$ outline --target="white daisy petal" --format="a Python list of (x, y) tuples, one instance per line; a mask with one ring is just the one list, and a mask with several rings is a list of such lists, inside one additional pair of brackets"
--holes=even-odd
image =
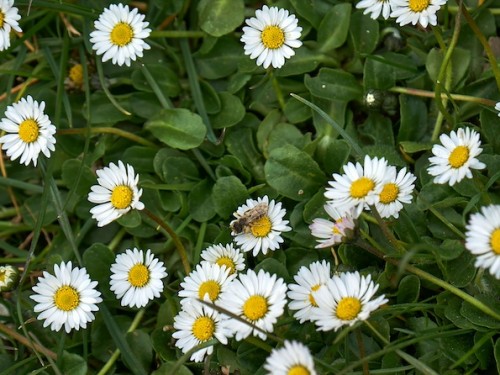
[(315, 375), (317, 374), (314, 367), (314, 361), (307, 347), (301, 343), (296, 341), (289, 341), (285, 340), (283, 348), (277, 349), (273, 349), (271, 353), (267, 358), (264, 367), (268, 375), (281, 375), (300, 374)]
[(438, 12), (442, 5), (446, 4), (446, 0), (390, 0), (391, 7), (392, 11), (390, 17), (397, 18), (396, 21), (401, 26), (411, 23), (413, 25), (419, 23), (422, 27), (426, 28), (429, 24), (435, 26), (437, 23), (437, 18), (436, 13)]
[(4, 51), (10, 47), (10, 34), (11, 28), (18, 32), (23, 32), (19, 26), (18, 21), (22, 18), (18, 13), (18, 8), (13, 6), (15, 0), (0, 0), (0, 14), (2, 22), (0, 28), (0, 51)]
[(396, 172), (396, 167), (390, 166), (387, 171), (385, 179), (382, 183), (382, 189), (379, 194), (379, 198), (375, 205), (381, 217), (386, 218), (392, 217), (397, 218), (399, 217), (399, 212), (403, 207), (403, 203), (411, 203), (414, 186), (414, 182), (416, 178), (411, 172), (407, 172), (405, 167), (398, 172)]
[(377, 19), (382, 12), (383, 19), (388, 19), (390, 14), (391, 8), (391, 0), (362, 0), (356, 4), (356, 8), (360, 9), (364, 9), (363, 14), (370, 14), (371, 19)]
[(216, 244), (208, 247), (200, 253), (201, 258), (205, 261), (213, 264), (217, 264), (222, 267), (228, 267), (230, 275), (241, 271), (245, 269), (245, 261), (242, 253), (239, 249), (234, 247), (233, 244), (221, 245), (223, 244)]
[(349, 231), (351, 231), (355, 228), (356, 222), (354, 215), (354, 210), (353, 208), (341, 215), (337, 209), (329, 204), (325, 204), (324, 209), (333, 221), (320, 218), (315, 218), (309, 227), (313, 236), (317, 238), (318, 245), (316, 245), (316, 248), (321, 248), (330, 247), (342, 242), (344, 238), (349, 236)]

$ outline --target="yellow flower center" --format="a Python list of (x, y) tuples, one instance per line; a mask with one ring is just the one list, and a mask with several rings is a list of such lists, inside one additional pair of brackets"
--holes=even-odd
[(35, 120), (31, 119), (25, 119), (19, 126), (18, 133), (21, 140), (26, 143), (31, 143), (37, 140), (39, 135), (39, 126), (37, 122)]
[(249, 297), (244, 304), (243, 308), (243, 312), (246, 318), (252, 321), (256, 321), (266, 315), (268, 308), (268, 304), (266, 298), (259, 295), (254, 295)]
[(388, 183), (386, 184), (385, 184), (379, 196), (379, 199), (382, 204), (389, 204), (393, 202), (397, 199), (399, 192), (399, 187), (394, 183)]
[(5, 15), (1, 10), (0, 12), (0, 28), (2, 28), (4, 24)]
[(312, 306), (317, 307), (319, 307), (318, 306), (313, 296), (313, 291), (317, 291), (321, 286), (320, 284), (317, 284), (311, 287), (311, 292), (309, 294), (309, 302), (310, 302)]
[(455, 168), (459, 168), (461, 167), (466, 163), (469, 158), (469, 148), (466, 146), (457, 146), (451, 153), (448, 159), (449, 162), (451, 167)]
[(355, 198), (359, 199), (363, 198), (373, 189), (375, 185), (373, 181), (370, 179), (366, 177), (362, 177), (355, 181), (351, 184), (350, 193), (353, 198)]
[(498, 228), (494, 230), (490, 238), (490, 245), (495, 254), (500, 255), (500, 228)]
[(415, 13), (421, 12), (429, 7), (430, 0), (409, 0), (409, 7), (413, 12), (417, 12)]
[(138, 263), (133, 266), (130, 270), (128, 274), (128, 280), (131, 285), (135, 287), (139, 287), (139, 288), (143, 287), (149, 282), (150, 276), (150, 272), (148, 268), (144, 264)]
[(133, 194), (132, 189), (128, 186), (123, 185), (119, 185), (114, 188), (111, 195), (111, 202), (113, 206), (117, 209), (124, 209), (130, 206), (131, 202), (132, 204)]
[(6, 269), (0, 269), (0, 284), (2, 284), (6, 282), (7, 277), (7, 273)]
[(285, 41), (285, 35), (283, 30), (277, 26), (268, 26), (262, 31), (261, 38), (262, 42), (266, 48), (272, 49), (276, 49), (281, 48)]
[(81, 64), (76, 64), (70, 68), (69, 75), (70, 80), (77, 86), (82, 86), (83, 84), (83, 68)]
[(300, 365), (296, 365), (292, 367), (291, 367), (288, 372), (287, 375), (310, 375), (310, 372), (304, 366)]
[(222, 266), (226, 266), (229, 271), (229, 274), (234, 274), (234, 273), (236, 270), (236, 266), (234, 262), (231, 258), (227, 257), (219, 257), (221, 258), (217, 259), (216, 264), (222, 267)]
[(110, 34), (110, 39), (112, 44), (122, 47), (128, 45), (132, 41), (134, 34), (132, 27), (128, 24), (123, 22), (118, 22), (114, 27)]
[(209, 280), (202, 283), (199, 288), (199, 299), (203, 299), (206, 294), (209, 294), (209, 298), (212, 302), (216, 300), (220, 292), (220, 286), (216, 281), (212, 280)]
[(336, 315), (339, 319), (344, 320), (352, 320), (356, 318), (361, 310), (361, 303), (358, 298), (350, 297), (345, 297), (338, 303), (336, 311)]
[(253, 236), (258, 237), (266, 237), (270, 232), (272, 228), (272, 224), (270, 219), (267, 215), (251, 223), (250, 228), (251, 226), (251, 232)]
[(79, 298), (79, 294), (75, 288), (66, 285), (59, 288), (55, 293), (54, 298), (54, 302), (56, 306), (59, 310), (67, 311), (71, 311), (79, 306), (80, 299)]
[(215, 322), (211, 318), (206, 316), (198, 317), (193, 324), (192, 328), (192, 332), (195, 338), (202, 342), (206, 341), (212, 338), (215, 330)]

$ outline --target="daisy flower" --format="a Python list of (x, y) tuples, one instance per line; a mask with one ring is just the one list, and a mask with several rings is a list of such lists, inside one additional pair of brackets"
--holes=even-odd
[(345, 325), (353, 326), (357, 321), (365, 320), (369, 317), (370, 313), (388, 301), (383, 294), (372, 300), (379, 286), (372, 281), (370, 274), (366, 277), (360, 275), (357, 271), (352, 273), (346, 272), (339, 275), (335, 275), (327, 282), (326, 287), (322, 288), (315, 293), (315, 299), (319, 308), (315, 310), (313, 318), (319, 330), (327, 331), (334, 329), (335, 331)]
[(303, 44), (299, 39), (301, 35), (302, 28), (298, 26), (298, 21), (293, 14), (289, 14), (288, 10), (271, 7), (264, 5), (262, 9), (256, 11), (255, 16), (245, 21), (248, 26), (243, 27), (243, 34), (240, 40), (245, 44), (244, 49), (246, 55), (250, 55), (251, 60), (257, 58), (256, 62), (258, 66), (262, 65), (266, 69), (271, 65), (275, 68), (281, 68), (284, 64), (286, 59), (292, 57), (295, 53), (293, 49), (299, 47)]
[(343, 241), (345, 237), (349, 237), (350, 235), (349, 231), (352, 231), (355, 227), (355, 220), (353, 216), (354, 212), (352, 208), (342, 215), (332, 205), (327, 204), (323, 206), (327, 214), (334, 220), (332, 221), (321, 218), (315, 218), (309, 228), (313, 236), (318, 238), (316, 241), (320, 243), (314, 247), (319, 248), (324, 248), (334, 246), (334, 245)]
[(277, 349), (273, 349), (271, 353), (265, 361), (264, 368), (269, 375), (289, 375), (293, 374), (302, 375), (316, 375), (313, 358), (310, 353), (309, 349), (301, 343), (296, 341), (289, 341), (285, 340), (283, 348)]
[(326, 188), (325, 197), (331, 200), (327, 203), (333, 206), (338, 210), (340, 215), (343, 215), (354, 207), (354, 218), (358, 217), (364, 208), (377, 202), (379, 193), (382, 187), (380, 183), (384, 180), (387, 168), (387, 163), (385, 159), (371, 158), (367, 155), (364, 160), (364, 166), (359, 163), (354, 164), (350, 162), (343, 167), (344, 175), (333, 174), (333, 181), (329, 181), (330, 188)]
[(19, 277), (19, 273), (17, 269), (10, 265), (6, 265), (4, 266), (0, 266), (0, 292), (4, 292), (13, 290), (17, 283)]
[[(234, 334), (237, 341), (244, 339), (250, 335), (258, 336), (265, 340), (267, 335), (260, 331), (273, 332), (273, 326), (279, 317), (283, 314), (286, 301), (286, 296), (287, 288), (283, 279), (262, 270), (257, 274), (253, 270), (249, 270), (244, 274), (239, 274), (238, 278), (234, 279), (226, 290), (222, 294), (218, 305), (248, 322), (247, 323), (234, 319), (229, 319), (228, 324)], [(260, 329), (258, 331), (254, 326)]]
[(10, 46), (10, 34), (11, 28), (18, 32), (23, 32), (19, 26), (18, 21), (22, 18), (18, 13), (18, 8), (13, 6), (15, 0), (0, 0), (0, 51), (7, 50)]
[(244, 252), (253, 251), (253, 256), (257, 256), (259, 252), (266, 254), (269, 250), (273, 251), (278, 249), (283, 240), (280, 233), (292, 230), (288, 225), (288, 221), (283, 219), (286, 213), (286, 209), (282, 209), (281, 203), (273, 200), (269, 201), (268, 196), (260, 197), (256, 200), (251, 199), (247, 199), (246, 204), (240, 206), (234, 214), (235, 219), (229, 224), (232, 230), (231, 234), (235, 236), (234, 240), (241, 248)]
[(499, 112), (498, 115), (500, 118), (500, 102), (497, 102), (495, 106), (495, 110)]
[[(177, 339), (175, 346), (179, 348), (185, 353), (204, 342), (214, 339), (225, 345), (228, 343), (227, 338), (231, 336), (231, 332), (227, 326), (227, 321), (226, 317), (215, 310), (190, 300), (189, 303), (185, 304), (180, 312), (174, 319), (174, 327), (175, 331), (171, 337)], [(205, 356), (213, 353), (213, 345), (194, 352), (189, 359), (196, 362), (202, 362)]]
[(390, 17), (397, 18), (396, 21), (401, 26), (411, 23), (413, 25), (419, 23), (422, 27), (426, 28), (429, 24), (434, 26), (437, 25), (437, 13), (442, 5), (446, 4), (446, 0), (390, 0), (392, 11)]
[(375, 205), (381, 217), (386, 218), (392, 217), (397, 218), (399, 217), (399, 212), (403, 207), (403, 203), (408, 204), (412, 202), (412, 194), (414, 187), (414, 182), (416, 178), (411, 172), (407, 172), (405, 167), (397, 173), (395, 167), (390, 166), (387, 171), (386, 179), (382, 184), (382, 189), (379, 194), (379, 198)]
[(143, 210), (145, 205), (139, 201), (143, 191), (137, 187), (139, 175), (136, 175), (132, 166), (128, 164), (125, 166), (122, 161), (118, 161), (118, 166), (112, 163), (107, 167), (96, 171), (98, 185), (91, 186), (91, 192), (87, 195), (90, 202), (98, 204), (89, 211), (96, 220), (99, 227), (104, 226), (124, 215), (132, 209)]
[(221, 295), (228, 287), (230, 282), (234, 279), (236, 275), (229, 275), (229, 268), (206, 262), (203, 262), (197, 265), (195, 269), (188, 275), (180, 285), (182, 289), (179, 292), (179, 296), (183, 298), (180, 304), (184, 304), (193, 299), (197, 300), (198, 299), (215, 303), (218, 301)]
[(290, 301), (288, 306), (290, 310), (297, 310), (293, 316), (302, 323), (311, 320), (311, 312), (318, 307), (314, 297), (315, 293), (326, 285), (327, 282), (330, 278), (330, 265), (327, 261), (319, 262), (320, 261), (312, 263), (309, 267), (302, 266), (294, 277), (296, 284), (289, 284), (287, 295)]
[(43, 326), (46, 327), (50, 325), (51, 330), (58, 331), (64, 326), (66, 332), (68, 333), (73, 329), (86, 328), (88, 323), (95, 319), (93, 312), (98, 310), (97, 304), (102, 302), (101, 293), (96, 290), (97, 282), (91, 280), (85, 268), (72, 267), (72, 262), (65, 263), (63, 262), (59, 265), (54, 265), (54, 275), (44, 271), (43, 276), (39, 278), (37, 285), (32, 288), (36, 294), (29, 296), (37, 303), (34, 308), (35, 312), (40, 313), (37, 318), (44, 321)]
[(472, 178), (472, 174), (471, 169), (483, 169), (487, 166), (476, 158), (482, 151), (480, 138), (477, 132), (468, 128), (461, 128), (456, 131), (451, 131), (450, 136), (443, 134), (439, 137), (442, 145), (434, 145), (432, 149), (433, 157), (429, 158), (431, 164), (427, 170), (430, 175), (435, 176), (434, 183), (441, 184), (447, 183), (451, 186), (465, 178)]
[(356, 4), (356, 9), (364, 9), (363, 14), (370, 14), (371, 19), (377, 19), (381, 13), (384, 19), (388, 19), (390, 15), (391, 11), (391, 5), (390, 7), (391, 1), (389, 0), (362, 0)]
[(476, 256), (475, 266), (488, 269), (491, 275), (500, 280), (500, 205), (490, 205), (482, 208), (480, 213), (475, 213), (470, 216), (469, 222), (466, 227), (466, 235), (465, 245), (466, 249)]
[(23, 98), (18, 102), (7, 107), (4, 118), (0, 121), (0, 129), (8, 133), (0, 138), (0, 144), (2, 144), (2, 149), (6, 151), (7, 156), (14, 160), (20, 157), (20, 163), (27, 165), (32, 161), (35, 167), (37, 164), (38, 157), (41, 151), (46, 157), (50, 157), (50, 151), (54, 151), (56, 141), (53, 135), (56, 133), (56, 128), (51, 122), (48, 116), (43, 112), (45, 108), (45, 102), (38, 103), (30, 95), (26, 98)]
[(201, 252), (201, 258), (205, 261), (209, 263), (216, 264), (222, 267), (224, 266), (229, 269), (229, 274), (231, 275), (241, 271), (245, 269), (245, 263), (243, 255), (239, 249), (234, 247), (232, 243), (227, 245), (219, 244), (210, 246)]
[(121, 306), (137, 307), (145, 307), (149, 301), (159, 297), (164, 287), (162, 281), (167, 275), (166, 269), (163, 264), (148, 249), (146, 253), (135, 248), (133, 250), (128, 249), (123, 253), (116, 255), (115, 262), (111, 267), (110, 290), (114, 292), (117, 298), (121, 300)]
[(105, 62), (111, 59), (113, 64), (131, 66), (131, 60), (135, 61), (139, 57), (143, 57), (143, 50), (150, 49), (150, 46), (143, 40), (149, 36), (151, 29), (147, 28), (149, 22), (143, 22), (145, 16), (138, 13), (137, 8), (130, 10), (128, 5), (125, 5), (121, 4), (112, 4), (100, 15), (98, 20), (93, 23), (96, 30), (90, 33), (90, 40), (97, 55), (103, 55), (102, 61)]

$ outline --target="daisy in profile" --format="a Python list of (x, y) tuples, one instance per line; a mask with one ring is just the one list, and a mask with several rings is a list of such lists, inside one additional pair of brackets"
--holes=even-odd
[(266, 360), (264, 367), (268, 375), (315, 375), (317, 374), (314, 367), (314, 361), (308, 348), (300, 342), (294, 341), (289, 341), (285, 340), (283, 348), (277, 349), (273, 349), (271, 353)]
[(382, 187), (381, 184), (385, 177), (387, 168), (387, 161), (383, 158), (371, 158), (367, 155), (362, 166), (359, 162), (355, 164), (350, 162), (343, 167), (344, 175), (337, 174), (333, 174), (333, 181), (329, 181), (330, 188), (326, 188), (325, 197), (330, 200), (328, 203), (337, 209), (340, 215), (343, 215), (354, 207), (353, 217), (356, 218), (360, 215), (364, 208), (374, 204), (378, 201), (379, 193)]
[(370, 14), (371, 19), (377, 19), (382, 13), (383, 18), (387, 20), (390, 16), (391, 10), (391, 0), (362, 0), (356, 4), (356, 9), (364, 9), (363, 14)]
[(475, 213), (470, 216), (469, 222), (466, 227), (466, 235), (465, 245), (466, 249), (476, 256), (475, 266), (490, 270), (490, 274), (500, 280), (500, 205), (490, 205), (481, 208), (481, 212)]
[(433, 157), (429, 158), (430, 165), (427, 170), (430, 175), (435, 176), (434, 183), (441, 184), (447, 183), (451, 186), (465, 178), (473, 178), (471, 169), (483, 169), (487, 166), (476, 158), (482, 151), (479, 133), (469, 128), (460, 128), (456, 131), (451, 131), (450, 135), (443, 134), (439, 137), (442, 145), (435, 144), (432, 149)]
[(88, 323), (95, 319), (93, 312), (98, 311), (97, 303), (102, 302), (101, 293), (96, 290), (97, 282), (91, 280), (85, 268), (72, 267), (72, 262), (65, 263), (63, 262), (59, 265), (54, 265), (54, 275), (44, 271), (43, 276), (39, 278), (37, 285), (32, 288), (36, 294), (29, 296), (37, 303), (34, 308), (35, 312), (40, 313), (37, 318), (44, 321), (43, 326), (46, 327), (50, 325), (51, 330), (58, 331), (64, 326), (66, 332), (68, 333), (73, 329), (86, 328)]
[(446, 0), (390, 0), (392, 11), (390, 15), (391, 17), (396, 18), (396, 22), (401, 26), (411, 23), (413, 25), (419, 24), (423, 27), (426, 28), (429, 24), (434, 26), (437, 25), (437, 17), (436, 13), (438, 12), (442, 5), (446, 4)]
[[(204, 342), (214, 339), (225, 345), (228, 343), (227, 338), (231, 336), (231, 332), (226, 325), (227, 319), (222, 315), (213, 309), (207, 308), (202, 304), (191, 301), (183, 306), (183, 308), (174, 319), (174, 327), (175, 331), (171, 337), (177, 339), (175, 346), (179, 348), (185, 353)], [(189, 359), (196, 362), (202, 362), (205, 356), (213, 353), (213, 345), (194, 352)]]
[(399, 218), (399, 212), (403, 207), (403, 203), (408, 204), (412, 202), (412, 193), (414, 189), (416, 177), (411, 172), (407, 172), (405, 167), (398, 172), (397, 172), (395, 167), (391, 166), (387, 169), (386, 179), (382, 184), (382, 189), (379, 194), (379, 198), (375, 204), (377, 210), (382, 218), (388, 218), (390, 217)]
[(6, 151), (7, 156), (14, 160), (20, 157), (20, 163), (27, 166), (31, 161), (36, 167), (40, 151), (47, 157), (50, 157), (50, 152), (55, 150), (54, 146), (56, 142), (54, 135), (56, 132), (56, 128), (51, 122), (48, 116), (43, 112), (45, 108), (45, 102), (38, 103), (30, 95), (26, 98), (23, 98), (18, 102), (7, 107), (4, 118), (0, 121), (0, 130), (7, 132), (4, 136), (0, 137), (0, 144), (2, 144), (2, 149)]
[(201, 252), (201, 258), (205, 261), (209, 263), (216, 264), (222, 267), (224, 266), (229, 269), (229, 274), (231, 275), (241, 271), (245, 269), (245, 261), (242, 252), (231, 243), (226, 245), (220, 244), (210, 246)]
[(334, 329), (335, 331), (345, 325), (352, 326), (358, 321), (366, 320), (372, 312), (388, 301), (383, 294), (372, 300), (379, 286), (372, 281), (370, 274), (366, 277), (360, 275), (357, 271), (352, 273), (346, 272), (339, 275), (334, 275), (327, 283), (325, 288), (322, 288), (315, 293), (315, 299), (318, 305), (318, 309), (314, 310), (314, 315), (313, 319), (319, 330), (327, 331)]
[(98, 185), (91, 186), (91, 192), (87, 195), (90, 202), (98, 204), (90, 210), (92, 217), (98, 221), (97, 225), (101, 227), (106, 225), (124, 215), (132, 209), (143, 210), (145, 205), (139, 201), (142, 194), (142, 189), (138, 189), (138, 185), (139, 175), (136, 175), (132, 166), (128, 164), (125, 166), (122, 161), (118, 161), (118, 166), (111, 162), (108, 167), (96, 171)]
[(299, 47), (303, 44), (299, 39), (301, 35), (302, 28), (298, 26), (298, 21), (294, 14), (290, 15), (288, 10), (271, 7), (264, 5), (262, 9), (256, 11), (255, 16), (245, 21), (248, 26), (243, 27), (243, 34), (240, 40), (245, 44), (244, 49), (246, 55), (250, 55), (251, 60), (257, 58), (256, 62), (258, 66), (262, 65), (266, 69), (271, 65), (275, 68), (281, 68), (284, 64), (286, 59), (292, 57), (295, 53), (293, 49)]
[(151, 29), (147, 28), (149, 23), (143, 21), (145, 16), (138, 13), (137, 8), (130, 10), (128, 5), (120, 4), (112, 4), (107, 8), (104, 11), (94, 23), (95, 30), (90, 35), (90, 40), (97, 55), (103, 55), (102, 61), (105, 62), (111, 59), (113, 64), (130, 66), (132, 61), (143, 56), (143, 50), (150, 49), (150, 46), (143, 40), (149, 36)]
[(260, 197), (256, 200), (251, 199), (247, 199), (246, 204), (240, 206), (233, 215), (236, 219), (229, 223), (236, 243), (244, 252), (253, 251), (253, 256), (257, 256), (259, 252), (265, 254), (270, 250), (274, 251), (278, 249), (283, 240), (280, 233), (292, 230), (288, 225), (288, 221), (283, 219), (286, 213), (286, 209), (282, 209), (281, 203), (270, 199), (266, 196)]
[[(237, 278), (233, 280), (228, 288), (222, 294), (218, 305), (249, 323), (245, 323), (235, 319), (229, 319), (228, 324), (234, 334), (237, 341), (242, 340), (251, 335), (258, 336), (265, 340), (267, 336), (264, 332), (272, 332), (274, 325), (279, 317), (283, 314), (286, 301), (286, 297), (287, 287), (283, 279), (262, 270), (257, 274), (252, 270), (247, 270), (246, 274), (240, 273)], [(252, 327), (254, 326), (261, 330)]]
[(330, 265), (327, 261), (319, 262), (310, 263), (309, 267), (302, 266), (294, 277), (296, 284), (289, 284), (287, 295), (290, 301), (288, 306), (290, 310), (296, 310), (294, 316), (301, 323), (311, 320), (312, 315), (312, 311), (318, 307), (314, 297), (315, 293), (322, 288), (324, 288), (327, 282), (331, 277)]
[(13, 6), (15, 0), (0, 0), (0, 51), (4, 51), (10, 47), (10, 36), (11, 28), (18, 32), (23, 32), (19, 26), (18, 21), (22, 18), (18, 13), (18, 8)]
[(4, 292), (13, 290), (16, 285), (19, 278), (19, 273), (17, 269), (10, 265), (6, 265), (4, 266), (0, 266), (0, 292)]
[(139, 308), (146, 306), (150, 300), (160, 297), (164, 287), (162, 281), (167, 275), (166, 269), (163, 264), (148, 249), (146, 253), (136, 248), (132, 249), (128, 249), (123, 253), (116, 255), (115, 262), (111, 267), (111, 271), (110, 290), (114, 292), (117, 298), (121, 300), (121, 306), (137, 307)]
[(352, 208), (342, 215), (330, 204), (325, 204), (324, 209), (333, 221), (328, 220), (321, 218), (315, 218), (309, 228), (313, 236), (317, 238), (318, 245), (314, 246), (317, 248), (323, 248), (330, 247), (342, 242), (346, 237), (350, 237), (352, 231), (355, 227), (356, 221), (354, 218), (354, 212)]
[(181, 304), (190, 303), (192, 299), (196, 300), (200, 299), (209, 302), (215, 303), (220, 299), (221, 295), (228, 287), (230, 282), (234, 279), (236, 275), (229, 275), (229, 268), (206, 262), (197, 265), (195, 269), (188, 275), (180, 285), (182, 289), (179, 292), (179, 296), (182, 297)]

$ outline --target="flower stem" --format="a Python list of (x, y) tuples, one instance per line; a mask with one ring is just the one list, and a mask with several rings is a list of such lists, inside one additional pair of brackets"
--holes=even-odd
[[(460, 94), (456, 94), (450, 93), (451, 94), (442, 93), (441, 98), (449, 97), (456, 101), (460, 101), (471, 102), (480, 104), (488, 106), (495, 106), (496, 102), (492, 100), (488, 99), (465, 95)], [(434, 92), (430, 91), (412, 88), (402, 87), (395, 86), (388, 90), (392, 92), (408, 95), (418, 96), (422, 97), (435, 98), (436, 96)]]
[(156, 144), (145, 139), (130, 132), (121, 129), (110, 127), (93, 127), (89, 129), (83, 128), (61, 129), (57, 131), (57, 135), (63, 135), (80, 134), (85, 135), (89, 130), (91, 134), (113, 134), (130, 140), (145, 146), (150, 147), (157, 149), (158, 147)]
[(281, 111), (284, 112), (285, 107), (285, 103), (282, 90), (280, 86), (276, 76), (275, 76), (273, 68), (271, 68), (268, 70), (272, 85), (276, 95)]
[(389, 242), (395, 250), (396, 250), (401, 254), (405, 252), (406, 250), (399, 242), (392, 232), (389, 229), (386, 222), (383, 220), (378, 211), (375, 205), (371, 205), (370, 208), (371, 211), (384, 235)]

